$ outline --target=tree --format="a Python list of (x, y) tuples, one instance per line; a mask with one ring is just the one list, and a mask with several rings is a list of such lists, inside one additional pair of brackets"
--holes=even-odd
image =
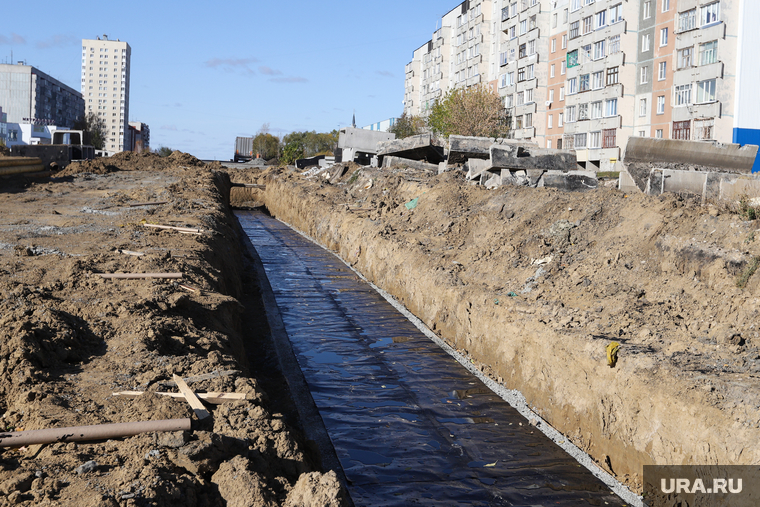
[(284, 136), (282, 140), (283, 150), (283, 154), (282, 161), (289, 164), (298, 159), (327, 154), (332, 155), (337, 145), (339, 132), (336, 129), (329, 133), (318, 133), (315, 131), (293, 132)]
[(456, 88), (449, 91), (441, 98), (436, 99), (431, 108), (427, 123), (433, 133), (447, 138), (451, 135), (486, 137), (506, 137), (509, 131), (508, 117), (501, 98), (489, 87), (485, 85), (466, 88)]
[(75, 122), (74, 126), (74, 130), (81, 130), (85, 132), (84, 138), (89, 140), (89, 144), (98, 150), (102, 150), (105, 148), (107, 137), (106, 121), (93, 111), (89, 111), (86, 115)]
[(160, 146), (156, 152), (160, 157), (167, 157), (171, 155), (174, 151), (174, 150), (168, 147), (164, 146)]
[(279, 153), (280, 140), (279, 138), (268, 133), (269, 125), (265, 123), (254, 138), (253, 141), (254, 152), (261, 155), (262, 158), (266, 160), (276, 159)]
[(405, 111), (388, 130), (389, 133), (395, 134), (397, 139), (401, 139), (412, 136), (424, 133), (427, 129), (425, 119), (419, 116), (409, 115), (408, 116)]

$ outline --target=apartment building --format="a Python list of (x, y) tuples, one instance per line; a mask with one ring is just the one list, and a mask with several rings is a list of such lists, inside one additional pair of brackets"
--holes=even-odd
[[(481, 2), (465, 2), (446, 15), (442, 26), (452, 26), (450, 87), (496, 81), (495, 85), (512, 120), (512, 136), (549, 147), (575, 150), (580, 165), (592, 170), (609, 170), (622, 156), (630, 136), (760, 144), (760, 104), (753, 89), (760, 74), (760, 60), (751, 53), (760, 47), (760, 35), (751, 22), (760, 19), (760, 2), (739, 0), (485, 0)], [(414, 96), (414, 66), (436, 46), (430, 41), (407, 67), (407, 104), (420, 104), (431, 95)], [(424, 108), (406, 108), (408, 114), (424, 114)], [(435, 87), (436, 97), (448, 90)], [(500, 20), (500, 34), (493, 29)]]
[(150, 130), (147, 124), (140, 122), (129, 122), (129, 146), (125, 146), (125, 151), (133, 151), (139, 153), (150, 150)]
[(123, 151), (131, 145), (129, 137), (129, 110), (131, 49), (128, 43), (117, 40), (111, 40), (106, 35), (94, 39), (82, 39), (82, 60), (81, 87), (87, 112), (92, 111), (105, 121), (107, 136), (105, 150), (112, 153)]
[(8, 130), (7, 121), (7, 113), (3, 113), (2, 107), (0, 107), (0, 146), (7, 146), (7, 134)]
[(52, 125), (60, 127), (73, 127), (74, 123), (84, 115), (84, 105), (81, 93), (66, 85), (34, 67), (20, 62), (16, 65), (6, 64), (0, 64), (0, 106), (7, 115), (7, 122), (14, 124), (27, 124), (39, 126)]

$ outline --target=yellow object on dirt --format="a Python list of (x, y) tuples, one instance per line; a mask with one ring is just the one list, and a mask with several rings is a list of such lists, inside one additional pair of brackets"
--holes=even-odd
[(607, 358), (608, 366), (614, 368), (616, 364), (618, 357), (617, 358), (620, 345), (618, 342), (613, 342), (608, 345), (606, 349), (607, 353)]

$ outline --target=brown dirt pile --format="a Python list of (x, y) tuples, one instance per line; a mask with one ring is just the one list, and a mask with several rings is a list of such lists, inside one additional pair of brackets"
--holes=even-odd
[[(439, 335), (508, 387), (521, 390), (535, 410), (618, 477), (638, 489), (642, 465), (694, 463), (747, 464), (760, 462), (760, 383), (760, 337), (757, 326), (760, 297), (760, 275), (753, 276), (744, 290), (736, 288), (736, 280), (760, 252), (758, 224), (673, 194), (654, 198), (604, 188), (586, 194), (507, 186), (493, 191), (468, 185), (459, 172), (435, 176), (402, 168), (348, 172), (338, 181), (318, 176), (309, 179), (278, 169), (255, 175), (233, 173), (233, 179), (267, 184), (256, 196), (271, 213), (329, 246), (375, 283), (395, 296)], [(614, 340), (622, 344), (616, 368), (607, 366), (605, 347)]]
[[(157, 396), (153, 391), (177, 391), (166, 384), (174, 373), (186, 377), (236, 369), (237, 373), (192, 383), (193, 390), (247, 393), (248, 400), (209, 407), (213, 417), (202, 422), (195, 420), (192, 432), (149, 434), (97, 443), (62, 443), (21, 450), (0, 448), (0, 505), (81, 506), (124, 505), (279, 505), (302, 498), (316, 499), (299, 505), (341, 505), (343, 497), (335, 475), (318, 473), (297, 431), (282, 414), (270, 412), (271, 403), (246, 361), (246, 347), (259, 347), (262, 337), (242, 335), (246, 315), (240, 302), (252, 276), (243, 260), (233, 219), (225, 202), (230, 183), (225, 175), (183, 153), (165, 158), (128, 154), (70, 166), (59, 179), (0, 190), (0, 401), (0, 426), (7, 431), (190, 417), (194, 417), (186, 401)], [(185, 289), (177, 281), (144, 280), (107, 281), (97, 273), (183, 272)], [(199, 228), (202, 235), (187, 235), (143, 227), (143, 222)], [(147, 391), (136, 399), (112, 396), (122, 390)], [(133, 207), (129, 203), (168, 201), (165, 205)], [(120, 254), (117, 249), (144, 252), (142, 257)]]

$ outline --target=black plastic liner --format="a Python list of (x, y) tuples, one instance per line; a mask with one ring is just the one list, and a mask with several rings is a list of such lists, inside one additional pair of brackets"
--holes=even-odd
[(377, 506), (437, 505), (508, 506), (569, 505), (622, 506), (626, 504), (605, 485), (429, 339), (338, 258), (273, 218), (256, 211), (237, 213), (238, 220), (261, 258), (292, 346), (348, 481), (349, 492), (356, 505)]

